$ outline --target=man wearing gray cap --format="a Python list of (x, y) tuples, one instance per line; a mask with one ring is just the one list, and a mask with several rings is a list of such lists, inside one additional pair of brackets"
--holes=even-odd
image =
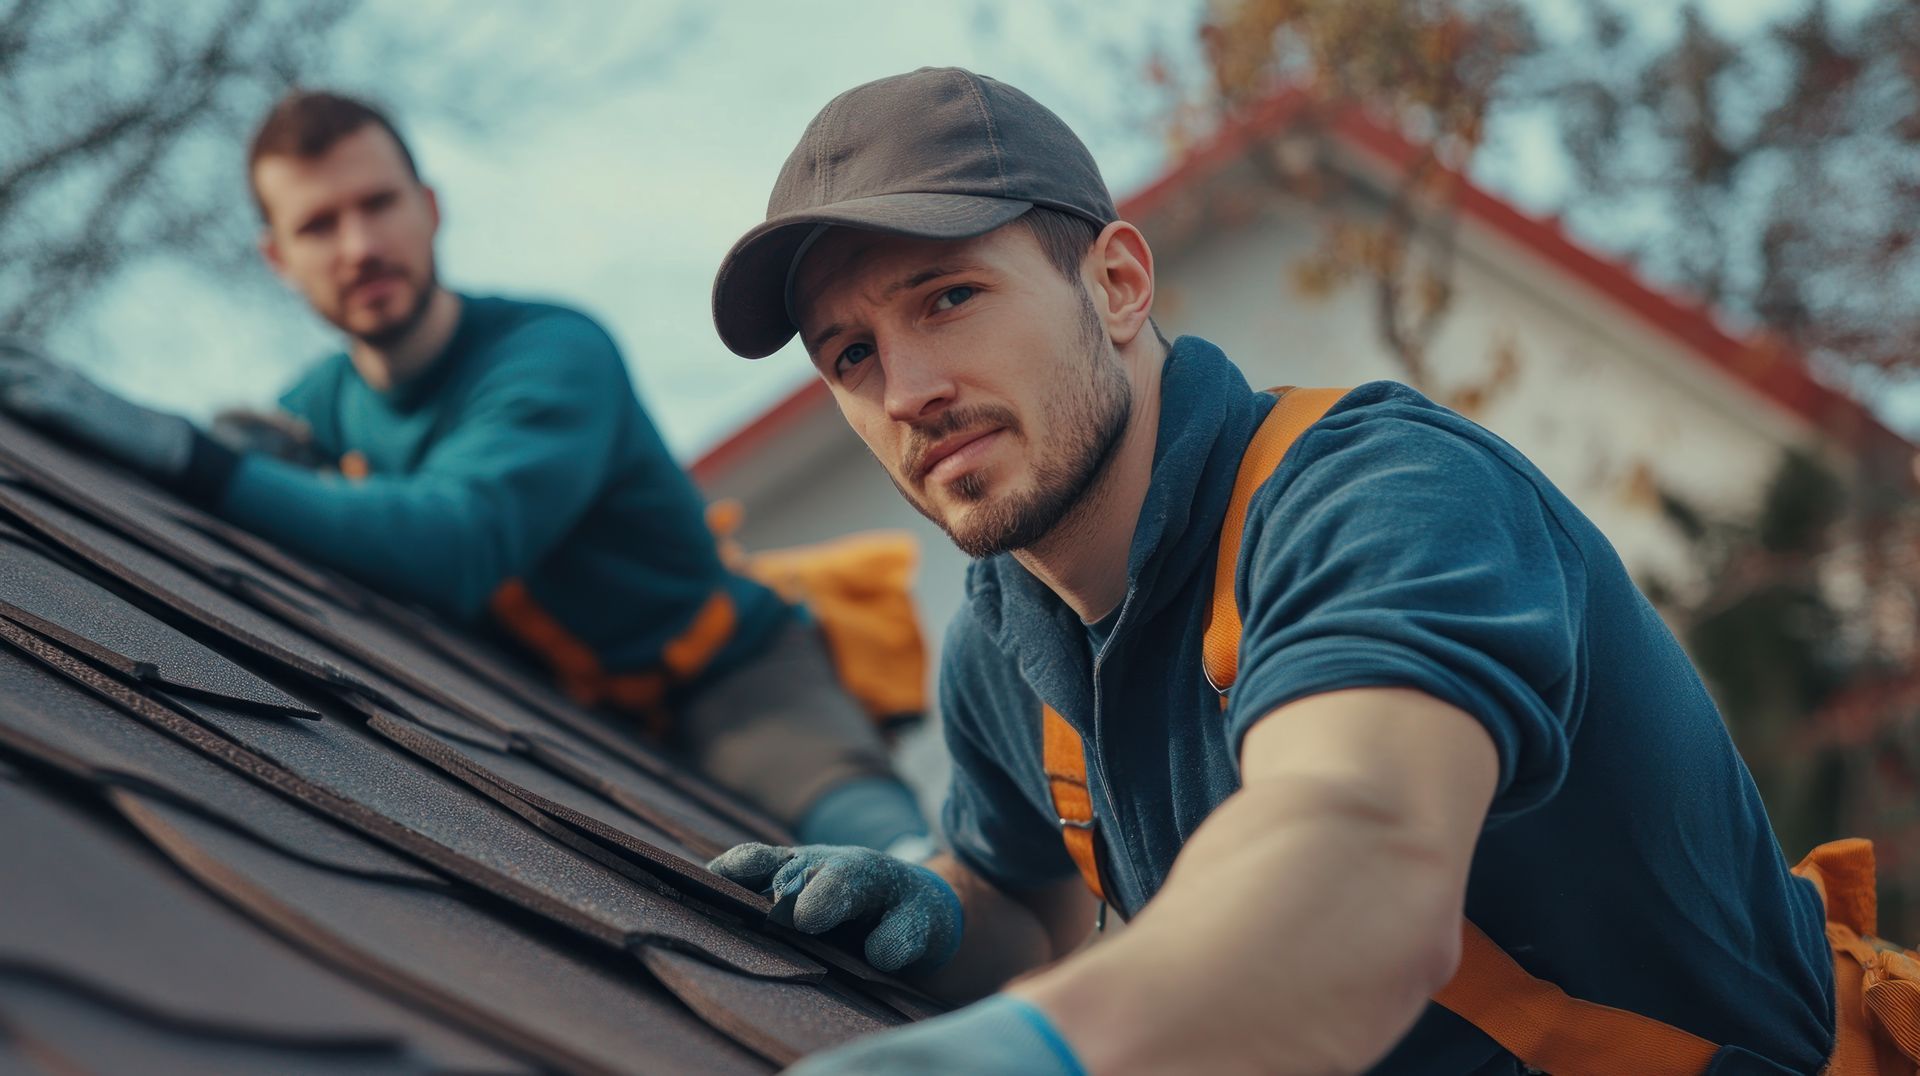
[[(943, 821), (953, 851), (920, 867), (851, 847), (742, 845), (714, 861), (717, 872), (770, 892), (802, 931), (867, 921), (866, 956), (968, 1007), (805, 1062), (806, 1072), (1220, 1071), (1433, 1073), (1810, 1072), (1823, 1066), (1834, 1036), (1833, 983), (1817, 890), (1788, 871), (1754, 790), (1697, 675), (1603, 537), (1527, 460), (1490, 433), (1399, 385), (1257, 393), (1219, 350), (1194, 336), (1167, 343), (1151, 319), (1155, 263), (1143, 235), (1119, 217), (1088, 151), (1059, 119), (1013, 87), (964, 71), (927, 69), (850, 89), (816, 116), (778, 178), (766, 218), (728, 253), (714, 285), (715, 322), (732, 351), (761, 358), (798, 334), (840, 408), (905, 497), (976, 560), (942, 660), (941, 709), (955, 770)], [(1095, 900), (1130, 920), (1119, 936), (1087, 949)]]

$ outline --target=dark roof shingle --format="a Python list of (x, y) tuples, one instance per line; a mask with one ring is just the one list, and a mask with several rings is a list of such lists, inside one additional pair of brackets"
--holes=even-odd
[(755, 1072), (939, 1008), (845, 952), (766, 921), (767, 901), (704, 870), (703, 859), (743, 839), (782, 839), (777, 826), (681, 768), (606, 716), (577, 708), (505, 656), (0, 417), (0, 818), (0, 856), (0, 1056), (38, 1066), (117, 1070)]

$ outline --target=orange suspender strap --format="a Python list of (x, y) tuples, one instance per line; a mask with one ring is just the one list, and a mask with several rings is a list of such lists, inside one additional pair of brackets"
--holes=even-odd
[(1236, 678), (1242, 621), (1236, 598), (1236, 573), (1242, 535), (1251, 499), (1277, 467), (1295, 441), (1350, 390), (1337, 388), (1307, 389), (1284, 387), (1271, 390), (1278, 398), (1247, 447), (1238, 470), (1229, 504), (1223, 521), (1216, 562), (1215, 580), (1203, 643), (1203, 665), (1210, 683), (1224, 696)]
[(737, 623), (737, 611), (730, 595), (722, 587), (714, 591), (696, 613), (686, 629), (663, 645), (661, 659), (670, 680), (677, 682), (691, 680), (701, 672), (721, 650), (732, 636)]
[(1698, 1076), (1708, 1068), (1718, 1048), (1714, 1044), (1647, 1016), (1572, 998), (1556, 986), (1532, 976), (1477, 927), (1464, 919), (1462, 960), (1452, 980), (1432, 1000), (1470, 1022), (1531, 1069), (1562, 1076), (1606, 1076), (1628, 1072), (1642, 1076)]
[(669, 684), (693, 679), (719, 653), (733, 633), (738, 615), (726, 590), (717, 588), (696, 613), (688, 627), (662, 647), (662, 671), (608, 675), (593, 650), (536, 601), (522, 580), (510, 579), (497, 588), (490, 600), (490, 609), (500, 623), (550, 666), (563, 692), (582, 705), (608, 704), (641, 716), (655, 735), (666, 733), (666, 715), (661, 709)]
[[(1238, 543), (1251, 496), (1301, 433), (1329, 409), (1347, 389), (1274, 389), (1279, 398), (1261, 425), (1241, 462), (1224, 524), (1213, 599), (1204, 646), (1208, 677), (1222, 692), (1231, 682), (1235, 671), (1241, 623), (1233, 592)], [(1100, 877), (1097, 839), (1082, 741), (1073, 728), (1050, 706), (1042, 706), (1043, 766), (1066, 848), (1089, 889), (1103, 902), (1107, 900)], [(1216, 676), (1216, 652), (1224, 653), (1224, 680)]]
[(576, 702), (589, 706), (598, 701), (605, 676), (597, 655), (537, 602), (520, 579), (509, 579), (501, 584), (491, 596), (489, 606), (497, 621), (547, 664), (564, 692)]
[(1098, 864), (1094, 817), (1082, 742), (1077, 732), (1051, 706), (1042, 706), (1043, 768), (1048, 780), (1052, 802), (1062, 830), (1063, 842), (1087, 886), (1102, 903), (1106, 901)]
[[(1273, 390), (1278, 397), (1243, 456), (1224, 523), (1213, 598), (1203, 649), (1208, 677), (1222, 693), (1231, 684), (1236, 669), (1241, 620), (1234, 599), (1234, 579), (1239, 541), (1251, 497), (1298, 437), (1349, 390), (1341, 389), (1280, 389)], [(1104, 903), (1106, 899), (1100, 877), (1095, 826), (1082, 741), (1072, 727), (1050, 706), (1042, 706), (1043, 764), (1064, 844), (1090, 890)]]

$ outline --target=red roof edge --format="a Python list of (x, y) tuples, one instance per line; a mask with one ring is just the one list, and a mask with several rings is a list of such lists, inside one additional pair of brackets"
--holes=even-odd
[[(1682, 299), (1649, 285), (1629, 264), (1602, 256), (1572, 240), (1556, 220), (1533, 218), (1476, 185), (1463, 181), (1457, 188), (1457, 211), (1534, 253), (1641, 318), (1647, 324), (1683, 344), (1708, 363), (1782, 408), (1856, 449), (1895, 447), (1910, 454), (1915, 446), (1885, 426), (1862, 403), (1815, 380), (1804, 356), (1783, 340), (1765, 333), (1742, 339), (1724, 330), (1708, 305)], [(1352, 109), (1333, 121), (1340, 142), (1399, 171), (1412, 163), (1419, 150), (1406, 139)]]
[(688, 468), (697, 484), (706, 486), (715, 481), (754, 454), (761, 446), (770, 442), (814, 411), (829, 403), (831, 398), (825, 382), (815, 376), (745, 425), (703, 453)]
[[(1802, 355), (1783, 342), (1764, 336), (1742, 340), (1723, 330), (1708, 307), (1683, 301), (1653, 287), (1626, 263), (1603, 257), (1573, 241), (1557, 222), (1535, 218), (1463, 178), (1456, 187), (1456, 211), (1545, 259), (1686, 347), (1710, 365), (1856, 450), (1879, 447), (1912, 453), (1915, 446), (1885, 426), (1861, 403), (1815, 380)], [(1182, 191), (1233, 164), (1260, 139), (1274, 135), (1299, 120), (1311, 103), (1306, 93), (1288, 89), (1229, 122), (1160, 177), (1119, 205), (1122, 218), (1137, 219), (1153, 214)], [(690, 469), (702, 485), (719, 478), (785, 429), (831, 400), (826, 385), (816, 378), (700, 456)], [(1415, 162), (1420, 151), (1410, 140), (1354, 107), (1333, 111), (1328, 128), (1341, 144), (1397, 172)]]
[(1228, 122), (1220, 130), (1188, 152), (1161, 177), (1128, 198), (1117, 207), (1123, 219), (1138, 220), (1152, 215), (1183, 190), (1231, 165), (1243, 157), (1257, 139), (1274, 135), (1288, 128), (1301, 118), (1309, 106), (1309, 98), (1299, 91), (1286, 91), (1269, 98), (1243, 115)]

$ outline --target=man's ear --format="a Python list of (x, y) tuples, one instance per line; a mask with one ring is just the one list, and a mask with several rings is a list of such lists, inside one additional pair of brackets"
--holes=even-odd
[(263, 225), (258, 235), (257, 244), (260, 255), (273, 272), (284, 280), (286, 276), (286, 268), (284, 256), (277, 243), (270, 225)]
[(1107, 225), (1096, 239), (1083, 263), (1083, 270), (1090, 278), (1095, 306), (1109, 337), (1117, 347), (1127, 347), (1148, 324), (1154, 295), (1154, 274), (1152, 253), (1144, 237), (1136, 227), (1124, 221), (1117, 221)]
[(441, 214), (436, 192), (432, 187), (422, 183), (421, 188), (425, 198), (432, 225), (432, 231), (436, 236), (441, 223)]

